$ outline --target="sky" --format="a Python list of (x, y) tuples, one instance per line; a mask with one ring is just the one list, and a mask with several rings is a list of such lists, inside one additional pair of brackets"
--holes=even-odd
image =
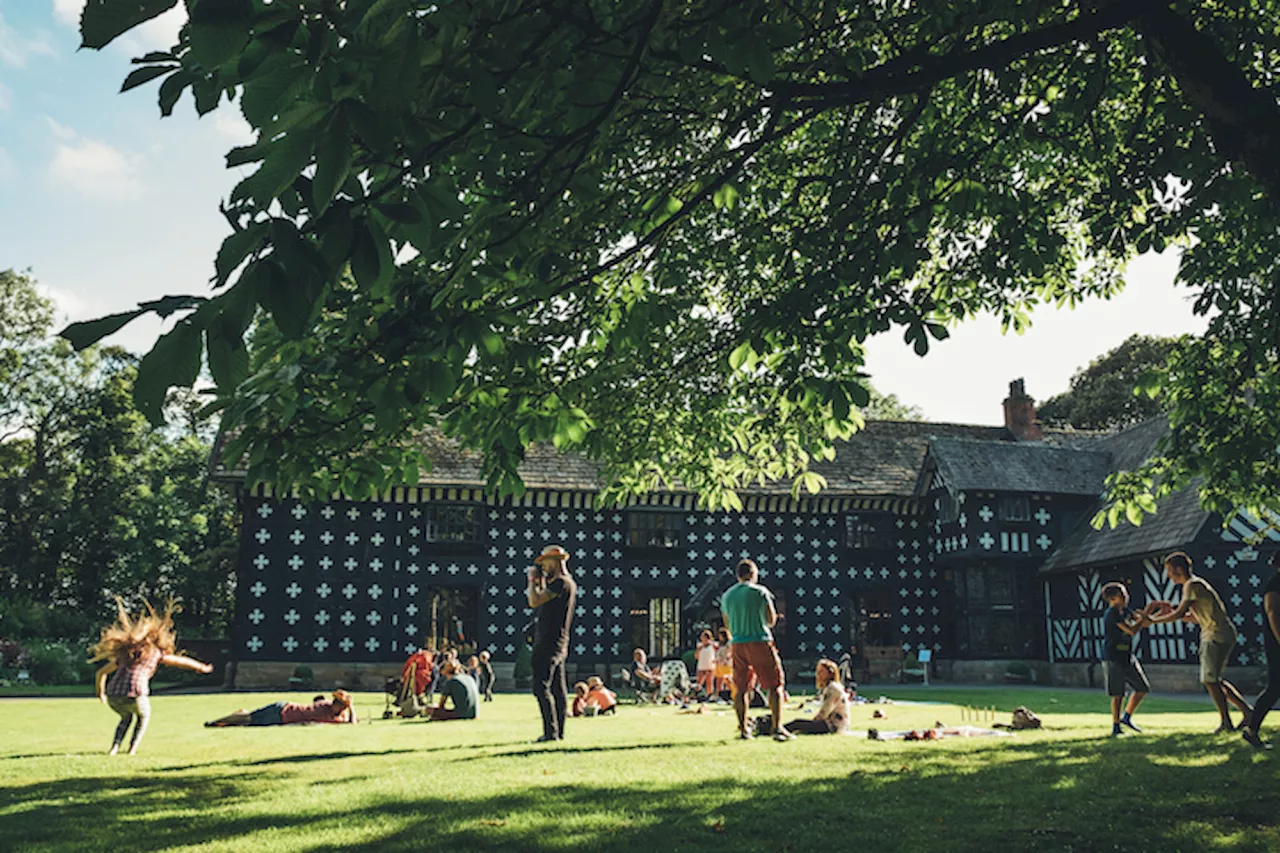
[[(0, 269), (29, 270), (58, 307), (63, 321), (78, 321), (130, 309), (138, 302), (171, 294), (206, 293), (217, 249), (229, 229), (217, 208), (244, 174), (224, 167), (226, 151), (252, 141), (250, 130), (232, 105), (198, 119), (187, 93), (170, 118), (160, 119), (154, 85), (118, 94), (133, 55), (170, 47), (182, 18), (181, 5), (102, 51), (80, 51), (76, 24), (85, 0), (0, 0)], [(1072, 373), (1134, 333), (1169, 335), (1204, 331), (1205, 321), (1192, 315), (1188, 291), (1174, 286), (1175, 256), (1143, 256), (1131, 265), (1124, 292), (1109, 301), (1094, 301), (1072, 311), (1041, 310), (1025, 335), (1002, 335), (997, 320), (984, 317), (961, 326), (922, 359), (896, 333), (879, 337), (868, 345), (868, 369), (876, 388), (920, 409), (929, 420), (998, 425), (1010, 381), (1024, 377), (1029, 395), (1042, 400), (1066, 390)], [(159, 320), (144, 317), (108, 340), (137, 351), (145, 351), (163, 329)]]

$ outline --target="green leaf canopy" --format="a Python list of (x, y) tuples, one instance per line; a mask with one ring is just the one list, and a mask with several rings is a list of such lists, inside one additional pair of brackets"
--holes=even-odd
[[(1280, 120), (1272, 72), (1280, 61), (1280, 4), (1134, 1), (838, 4), (820, 0), (724, 3), (354, 0), (235, 2), (217, 10), (200, 0), (171, 55), (183, 70), (164, 78), (162, 110), (193, 85), (199, 111), (233, 100), (259, 134), (234, 160), (261, 164), (234, 190), (225, 210), (239, 234), (219, 258), (218, 280), (252, 251), (236, 280), (271, 319), (257, 330), (249, 379), (217, 390), (255, 477), (322, 491), (382, 489), (415, 463), (412, 435), (435, 427), (484, 452), (491, 486), (518, 492), (517, 466), (528, 443), (548, 440), (600, 460), (618, 496), (679, 481), (714, 504), (733, 505), (733, 489), (762, 478), (798, 477), (809, 460), (861, 425), (863, 343), (872, 335), (895, 332), (923, 356), (959, 321), (987, 312), (1020, 333), (1035, 306), (1113, 295), (1134, 253), (1173, 246), (1182, 250), (1181, 281), (1215, 317), (1207, 345), (1239, 357), (1199, 362), (1164, 383), (1223, 390), (1210, 414), (1175, 407), (1175, 426), (1231, 415), (1232, 387), (1267, 382), (1280, 334), (1274, 283), (1280, 275)], [(1232, 469), (1242, 447), (1222, 430), (1171, 448), (1166, 485), (1221, 466), (1232, 496), (1257, 502), (1280, 470), (1274, 452), (1250, 457), (1263, 469)], [(102, 0), (86, 11), (86, 43), (96, 43), (160, 4)], [(218, 373), (233, 380), (242, 374), (220, 330)], [(201, 349), (196, 332), (164, 344)], [(1228, 372), (1206, 385), (1196, 370)]]

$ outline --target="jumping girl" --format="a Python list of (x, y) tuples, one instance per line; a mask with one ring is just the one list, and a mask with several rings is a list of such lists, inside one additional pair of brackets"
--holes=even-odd
[(91, 649), (93, 661), (103, 660), (107, 663), (96, 672), (95, 685), (98, 698), (120, 716), (109, 755), (117, 754), (131, 723), (136, 719), (128, 753), (135, 755), (150, 719), (149, 683), (160, 664), (207, 674), (214, 669), (211, 665), (176, 653), (176, 636), (172, 618), (175, 608), (173, 601), (168, 602), (162, 615), (158, 615), (149, 603), (144, 602), (145, 610), (133, 618), (128, 614), (121, 600), (117, 597), (117, 621), (101, 631), (100, 641)]

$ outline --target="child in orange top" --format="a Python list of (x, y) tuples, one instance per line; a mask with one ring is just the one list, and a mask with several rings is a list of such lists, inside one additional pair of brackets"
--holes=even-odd
[(571, 716), (578, 717), (583, 716), (588, 699), (588, 685), (584, 682), (578, 682), (574, 684), (575, 695), (571, 709)]
[(601, 714), (615, 712), (617, 703), (616, 695), (606, 687), (598, 676), (591, 676), (587, 681), (586, 685), (588, 689), (586, 704), (595, 705), (598, 709), (597, 713)]

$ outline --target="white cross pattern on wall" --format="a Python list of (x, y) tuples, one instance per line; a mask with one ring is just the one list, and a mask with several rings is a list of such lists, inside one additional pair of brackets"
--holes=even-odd
[(257, 635), (253, 635), (246, 643), (247, 648), (254, 653), (258, 652), (265, 644)]

